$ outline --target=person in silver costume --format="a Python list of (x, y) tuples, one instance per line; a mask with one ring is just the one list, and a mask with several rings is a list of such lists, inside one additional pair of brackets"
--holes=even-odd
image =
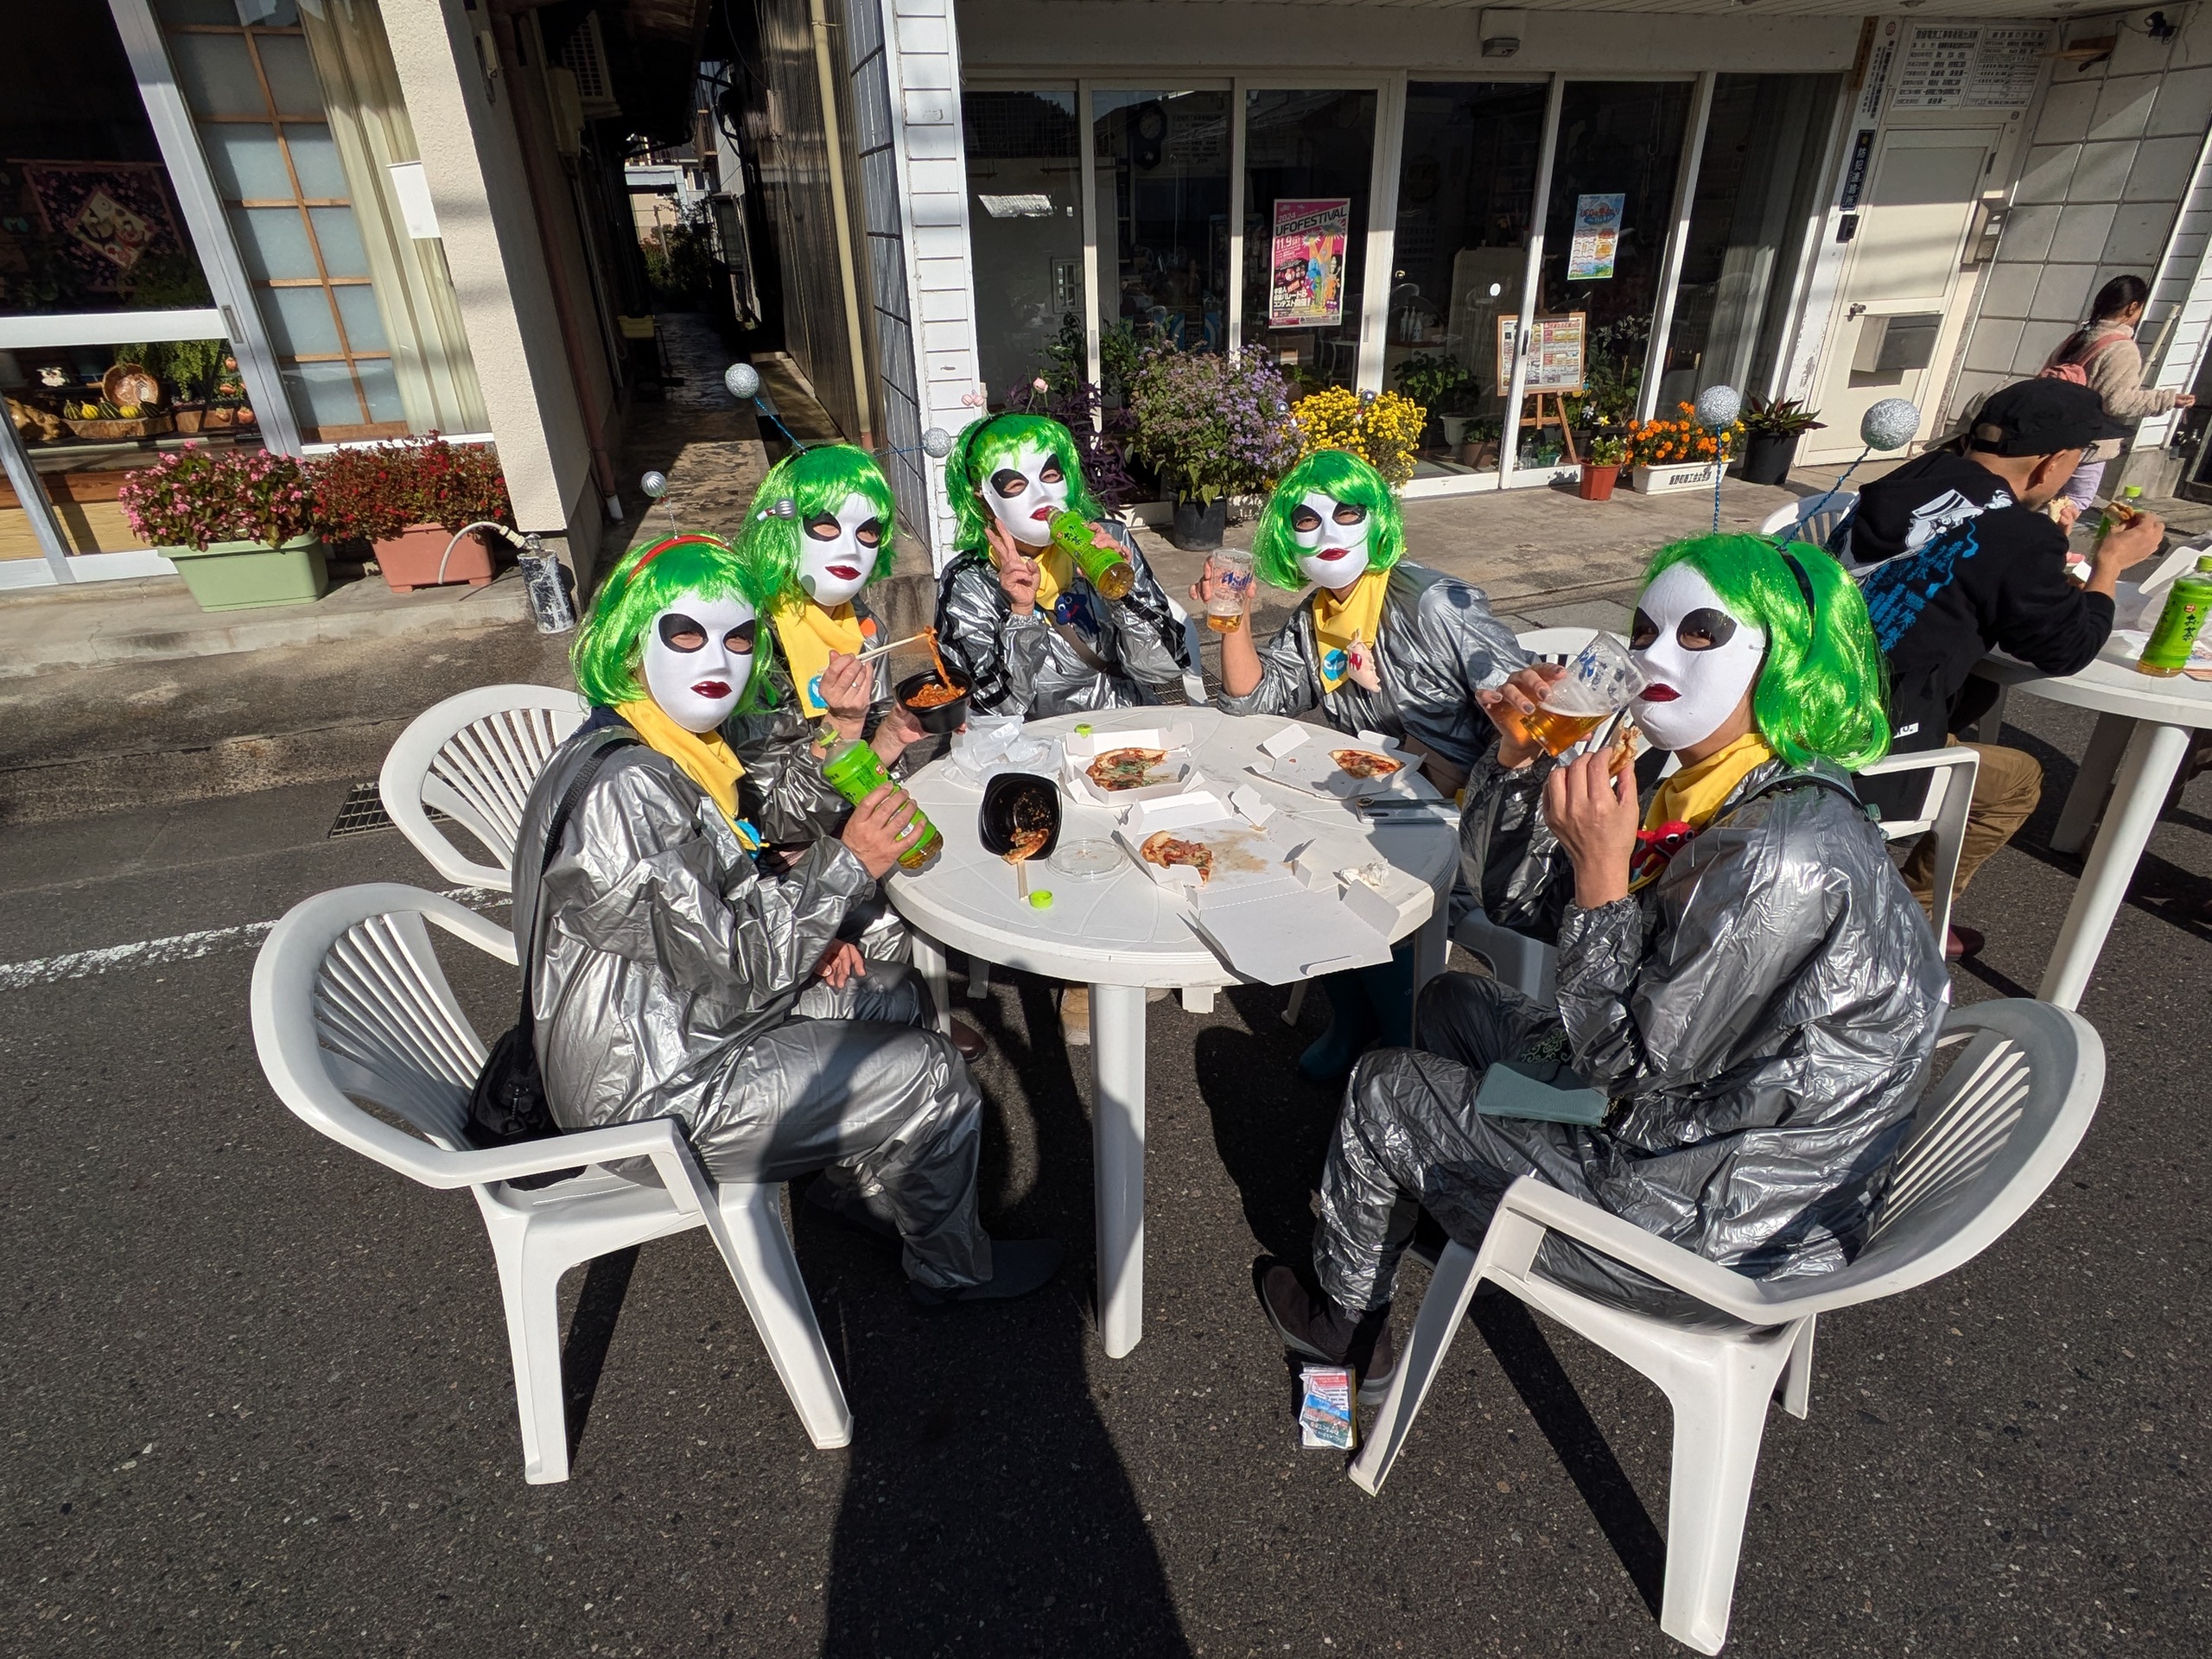
[[(1159, 702), (1190, 664), (1184, 629), (1128, 529), (1108, 521), (1085, 482), (1072, 438), (1062, 423), (1041, 416), (1004, 414), (976, 423), (962, 432), (946, 463), (946, 491), (957, 518), (956, 555), (940, 578), (936, 626), (946, 663), (971, 683), (971, 705), (980, 712), (1038, 717)], [(1120, 599), (1098, 594), (1068, 554), (1053, 546), (1047, 525), (1053, 514), (1071, 509), (1118, 545), (1135, 573), (1134, 586)]]
[[(1352, 735), (1367, 729), (1393, 739), (1421, 759), (1422, 770), (1446, 797), (1456, 792), (1497, 737), (1475, 698), (1528, 662), (1511, 632), (1494, 616), (1480, 588), (1405, 560), (1403, 524), (1394, 490), (1368, 461), (1344, 451), (1322, 449), (1298, 462), (1272, 493), (1254, 538), (1254, 572), (1271, 587), (1293, 592), (1311, 583), (1313, 591), (1262, 650), (1255, 644), (1249, 621), (1251, 586), (1243, 586), (1247, 622), (1221, 637), (1224, 693), (1217, 702), (1230, 714), (1295, 717), (1318, 709), (1332, 728)], [(1387, 963), (1320, 980), (1332, 1010), (1329, 1028), (1300, 1058), (1300, 1071), (1319, 1082), (1339, 1080), (1372, 1042), (1409, 1040), (1413, 946), (1406, 944)], [(1220, 578), (1211, 565), (1191, 597), (1203, 607)]]
[[(1023, 1294), (1052, 1277), (1061, 1253), (1052, 1240), (993, 1243), (976, 1213), (982, 1100), (963, 1062), (940, 1033), (928, 988), (903, 965), (868, 962), (838, 931), (913, 840), (917, 815), (903, 791), (887, 785), (862, 802), (836, 839), (822, 838), (780, 876), (755, 864), (758, 835), (738, 813), (741, 766), (717, 729), (753, 687), (757, 602), (731, 550), (709, 537), (681, 537), (632, 551), (607, 580), (571, 654), (593, 715), (555, 755), (532, 790), (518, 839), (515, 925), (532, 978), (536, 1050), (553, 1117), (569, 1130), (660, 1116), (677, 1118), (711, 1179), (762, 1181), (834, 1170), (825, 1202), (852, 1224), (897, 1238), (916, 1298), (927, 1303)], [(556, 814), (563, 814), (550, 862), (543, 854)]]
[[(1623, 747), (1554, 763), (1521, 723), (1562, 669), (1532, 667), (1481, 698), (1503, 737), (1469, 783), (1462, 857), (1489, 900), (1557, 908), (1557, 1006), (1544, 1007), (1485, 977), (1440, 975), (1419, 999), (1419, 1047), (1372, 1053), (1353, 1071), (1325, 1173), (1313, 1259), (1319, 1297), (1280, 1262), (1256, 1268), (1263, 1309), (1294, 1351), (1357, 1364), (1370, 1399), (1388, 1386), (1395, 1358), (1388, 1323), (1395, 1268), (1421, 1208), (1460, 1243), (1478, 1244), (1507, 1185), (1532, 1175), (1748, 1277), (1799, 1277), (1834, 1269), (1861, 1248), (1925, 1077), (1949, 995), (1942, 952), (1846, 776), (1887, 748), (1878, 654), (1859, 592), (1825, 553), (1742, 535), (1713, 535), (1660, 550), (1640, 601), (1631, 647), (1651, 680), (1631, 707), (1647, 739), (1683, 763), (1643, 804)], [(1481, 1113), (1476, 1103), (1488, 1068), (1509, 1059), (1522, 1069), (1563, 1064), (1604, 1116), (1591, 1126)], [(1552, 1239), (1537, 1258), (1545, 1274), (1619, 1306), (1688, 1318), (1701, 1306), (1610, 1259)]]

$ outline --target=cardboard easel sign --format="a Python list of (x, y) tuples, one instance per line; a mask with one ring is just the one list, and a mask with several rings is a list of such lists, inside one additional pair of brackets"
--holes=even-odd
[[(1532, 318), (1523, 396), (1580, 393), (1586, 386), (1587, 313)], [(1520, 319), (1513, 315), (1497, 317), (1496, 395), (1510, 397)]]

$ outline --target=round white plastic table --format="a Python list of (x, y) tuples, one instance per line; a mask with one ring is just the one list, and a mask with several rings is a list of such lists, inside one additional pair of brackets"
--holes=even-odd
[[(1204, 1012), (1215, 989), (1241, 982), (1192, 931), (1186, 905), (1127, 860), (1111, 874), (1080, 880), (1039, 861), (1029, 867), (1029, 887), (1053, 893), (1052, 906), (1038, 910), (1016, 897), (1015, 871), (979, 843), (980, 790), (943, 760), (920, 770), (906, 786), (944, 835), (944, 850), (921, 873), (893, 874), (887, 897), (914, 931), (915, 963), (931, 984), (942, 1016), (949, 1020), (944, 951), (949, 947), (998, 965), (1090, 987), (1090, 1029), (1095, 1084), (1094, 1146), (1101, 1338), (1109, 1357), (1124, 1357), (1141, 1338), (1147, 988), (1181, 988), (1186, 1007)], [(1382, 892), (1399, 909), (1393, 943), (1416, 932), (1415, 987), (1444, 965), (1451, 887), (1457, 870), (1457, 825), (1440, 816), (1408, 823), (1368, 823), (1344, 805), (1251, 774), (1261, 742), (1292, 723), (1278, 718), (1228, 716), (1209, 708), (1129, 708), (1033, 722), (1030, 731), (1057, 736), (1085, 721), (1102, 733), (1190, 722), (1194, 763), (1217, 797), (1249, 784), (1291, 821), (1283, 832), (1292, 845), (1312, 841), (1320, 865), (1332, 870), (1382, 860), (1391, 867)], [(1066, 798), (1060, 841), (1111, 840), (1116, 814)], [(1317, 728), (1309, 741), (1323, 742), (1332, 734)]]
[(2046, 677), (2008, 657), (1988, 656), (1974, 670), (1978, 676), (2048, 700), (2093, 710), (2101, 717), (2050, 842), (2056, 851), (2078, 850), (2111, 787), (2110, 801), (2038, 992), (2038, 997), (2070, 1009), (2077, 1007), (2196, 729), (2212, 728), (2212, 683), (2145, 675), (2132, 665), (2137, 652), (2115, 639), (2088, 667), (2069, 677)]

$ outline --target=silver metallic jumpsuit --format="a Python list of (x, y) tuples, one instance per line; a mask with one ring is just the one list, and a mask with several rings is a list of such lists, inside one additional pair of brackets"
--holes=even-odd
[(1373, 693), (1348, 679), (1332, 692), (1323, 688), (1311, 603), (1302, 602), (1261, 652), (1262, 680), (1253, 691), (1240, 698), (1224, 695), (1216, 701), (1229, 714), (1294, 716), (1319, 706), (1333, 728), (1352, 734), (1364, 728), (1402, 741), (1418, 752), (1433, 752), (1455, 772), (1464, 774), (1496, 743), (1496, 729), (1473, 700), (1475, 689), (1495, 687), (1529, 661), (1512, 633), (1492, 613), (1482, 590), (1455, 577), (1403, 560), (1390, 569), (1375, 651), (1381, 690)]
[(531, 793), (518, 841), (514, 917), (518, 939), (531, 942), (537, 1050), (553, 1116), (568, 1129), (660, 1116), (677, 1117), (712, 1179), (772, 1181), (836, 1166), (897, 1219), (908, 1275), (935, 1288), (963, 1287), (991, 1277), (990, 1243), (976, 1214), (981, 1096), (948, 1039), (938, 1033), (930, 991), (908, 969), (877, 963), (836, 991), (811, 976), (849, 907), (876, 885), (841, 842), (822, 839), (780, 880), (762, 875), (709, 798), (667, 759), (637, 742), (616, 746), (573, 813), (542, 886), (537, 880), (548, 820), (591, 748), (618, 740), (605, 727), (588, 726), (556, 753)]
[(1135, 582), (1122, 600), (1105, 601), (1076, 572), (1051, 617), (1040, 606), (1026, 617), (1015, 617), (988, 554), (970, 551), (954, 557), (940, 580), (936, 625), (943, 654), (972, 683), (972, 705), (981, 712), (1037, 718), (1161, 701), (1160, 689), (1178, 684), (1189, 663), (1184, 630), (1128, 530), (1111, 523), (1106, 526), (1135, 569)]
[[(1630, 896), (1588, 912), (1566, 903), (1560, 929), (1557, 1007), (1546, 1008), (1487, 978), (1448, 973), (1432, 981), (1419, 1002), (1420, 1048), (1376, 1052), (1355, 1069), (1325, 1173), (1314, 1259), (1323, 1289), (1343, 1308), (1385, 1306), (1419, 1205), (1460, 1243), (1478, 1244), (1507, 1185), (1529, 1173), (1707, 1258), (1755, 1278), (1815, 1275), (1848, 1262), (1862, 1244), (1923, 1081), (1948, 998), (1948, 976), (1927, 923), (1891, 865), (1878, 832), (1849, 798), (1776, 760), (1755, 769), (1656, 880)], [(1573, 880), (1549, 834), (1530, 835), (1549, 761), (1508, 773), (1491, 760), (1471, 780), (1461, 848), (1469, 880), (1513, 870), (1524, 899)], [(1478, 1116), (1473, 1100), (1484, 1068), (1503, 1058), (1562, 1059), (1613, 1103), (1599, 1128)], [(1630, 1268), (1551, 1238), (1537, 1259), (1547, 1276), (1618, 1306), (1680, 1315), (1701, 1306)]]

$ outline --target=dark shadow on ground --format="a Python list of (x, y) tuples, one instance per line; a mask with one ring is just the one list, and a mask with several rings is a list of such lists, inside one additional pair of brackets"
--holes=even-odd
[(569, 1452), (572, 1461), (580, 1447), (624, 1301), (639, 1259), (639, 1247), (632, 1246), (594, 1259), (588, 1265), (562, 1353), (563, 1387)]
[[(855, 1408), (855, 1432), (831, 1553), (823, 1653), (833, 1659), (957, 1655), (967, 1659), (1188, 1653), (1143, 1510), (1093, 1402), (1088, 1367), (1096, 1335), (1086, 1310), (1095, 1282), (1088, 1052), (1075, 1051), (1083, 1092), (1059, 1039), (1050, 987), (1020, 977), (1021, 1022), (999, 1018), (1002, 1002), (956, 1001), (955, 1012), (987, 1029), (995, 1053), (980, 1069), (988, 1099), (982, 1182), (985, 1222), (998, 1236), (1056, 1236), (1070, 1248), (1059, 1281), (1025, 1300), (923, 1311), (911, 1301), (895, 1258), (798, 1205), (799, 1249)], [(1019, 1192), (1011, 1206), (994, 1206), (993, 1193)], [(1032, 1045), (1021, 1027), (1051, 1037)]]
[(1281, 988), (1242, 985), (1221, 993), (1249, 1030), (1215, 1025), (1199, 1033), (1193, 1053), (1195, 1083), (1211, 1118), (1214, 1142), (1224, 1169), (1238, 1190), (1248, 1224), (1262, 1251), (1301, 1267), (1308, 1260), (1313, 1224), (1312, 1194), (1318, 1186), (1342, 1097), (1342, 1087), (1317, 1085), (1298, 1071), (1294, 1062), (1305, 1042), (1319, 1036), (1326, 1025), (1326, 999), (1317, 987), (1309, 996), (1296, 1044), (1280, 1041), (1280, 1018), (1287, 993)]

